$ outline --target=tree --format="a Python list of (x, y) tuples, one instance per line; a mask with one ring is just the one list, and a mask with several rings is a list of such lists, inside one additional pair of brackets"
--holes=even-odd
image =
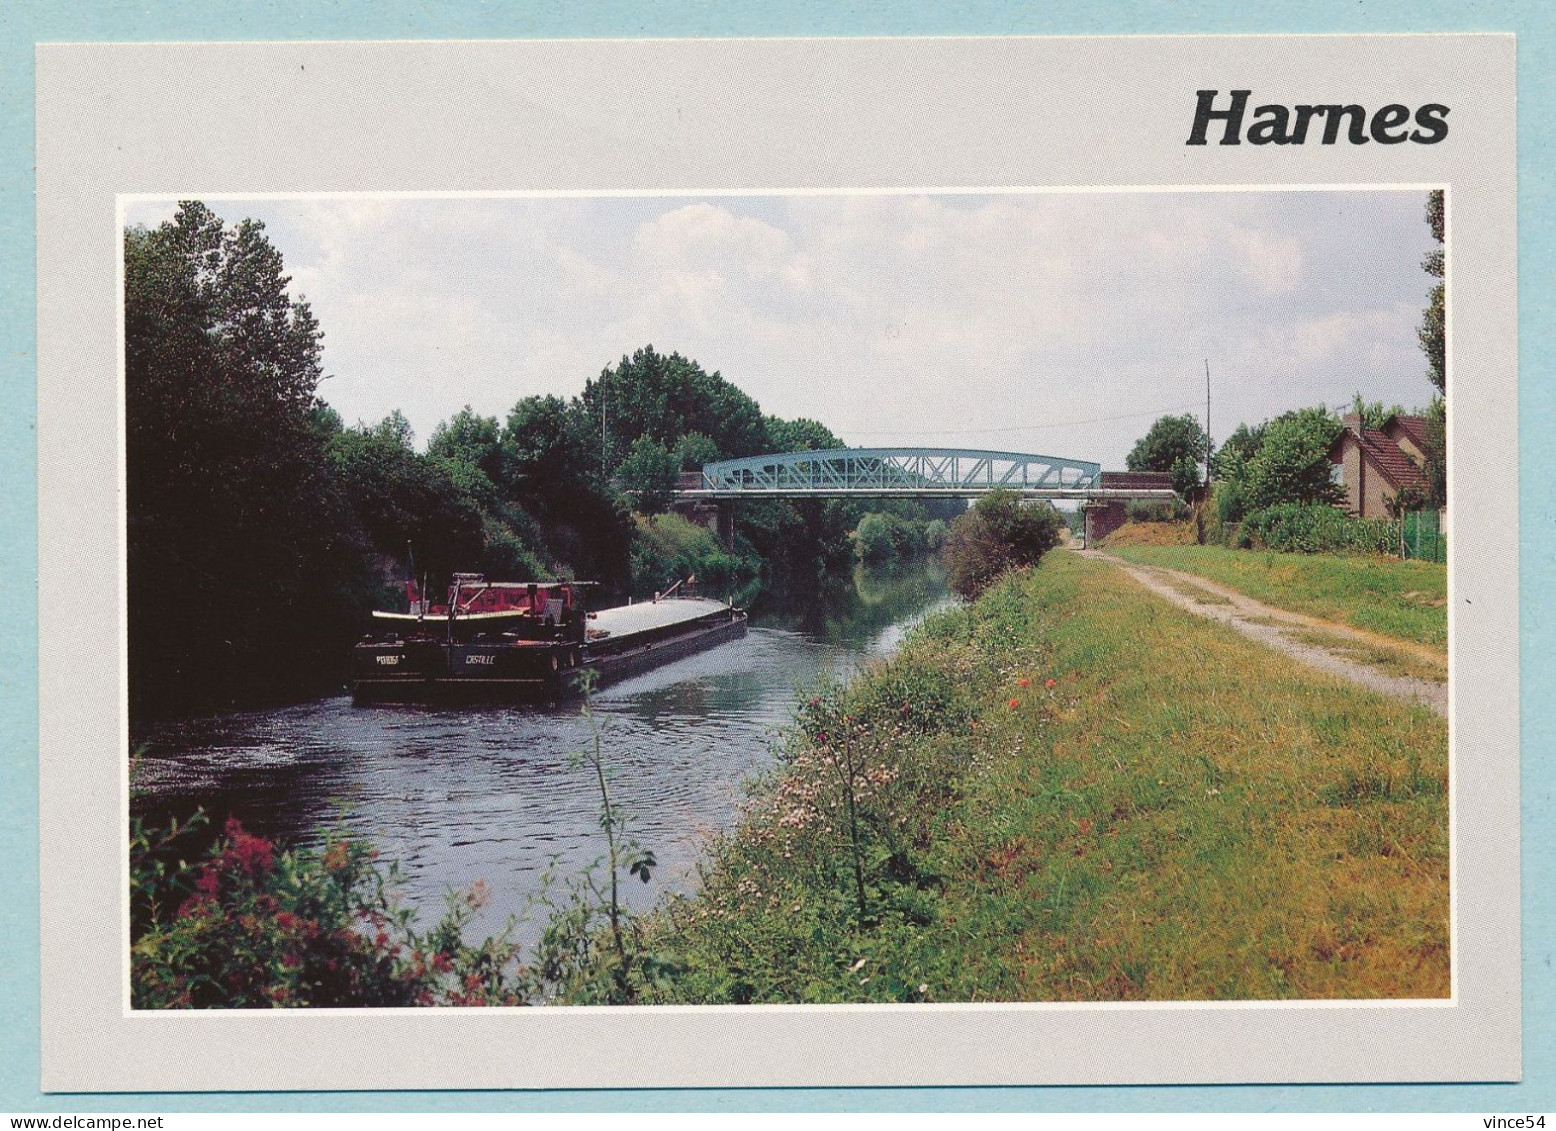
[(771, 451), (783, 453), (840, 449), (845, 446), (837, 436), (819, 422), (806, 418), (787, 420), (769, 415), (765, 421), (766, 430)]
[(635, 440), (629, 453), (618, 468), (618, 478), (622, 491), (632, 499), (632, 509), (647, 516), (667, 510), (676, 488), (680, 464), (675, 454), (667, 450), (664, 445), (646, 436), (641, 436)]
[(1446, 341), (1445, 252), (1443, 246), (1445, 238), (1445, 202), (1442, 190), (1433, 190), (1428, 195), (1426, 218), (1438, 247), (1427, 254), (1422, 263), (1423, 270), (1439, 281), (1433, 287), (1418, 335), (1421, 347), (1427, 356), (1428, 375), (1438, 393), (1427, 415), (1427, 430), (1424, 469), (1429, 483), (1428, 504), (1435, 507), (1446, 506), (1447, 449), (1446, 444)]
[(958, 594), (969, 599), (977, 597), (1000, 576), (1013, 569), (1036, 565), (1044, 554), (1058, 544), (1063, 519), (1053, 507), (1045, 504), (1027, 505), (1014, 492), (994, 491), (982, 497), (969, 511), (953, 520), (948, 531), (945, 548), (950, 586)]
[(1429, 192), (1426, 210), (1426, 217), (1434, 239), (1439, 246), (1424, 257), (1421, 267), (1431, 276), (1439, 280), (1433, 287), (1418, 335), (1421, 347), (1427, 356), (1429, 377), (1439, 393), (1446, 394), (1446, 363), (1445, 254), (1443, 246), (1445, 238), (1445, 203), (1442, 189)]
[(401, 560), (409, 543), (420, 569), (439, 579), (456, 570), (486, 569), (509, 563), (487, 561), (486, 515), (482, 503), (495, 503), (495, 488), (475, 466), (415, 452), (413, 433), (404, 416), (396, 410), (377, 424), (346, 429), (332, 441), (330, 455), (354, 511), (378, 554)]
[(1333, 481), (1329, 450), (1342, 428), (1341, 422), (1326, 408), (1321, 406), (1286, 413), (1267, 423), (1257, 452), (1248, 460), (1244, 477), (1245, 507), (1249, 511), (1285, 503), (1336, 503), (1344, 498), (1343, 490)]
[(506, 499), (530, 515), (544, 528), (547, 543), (561, 573), (576, 573), (621, 592), (630, 584), (630, 510), (620, 504), (599, 463), (597, 420), (581, 409), (577, 399), (570, 404), (555, 396), (531, 396), (520, 400), (509, 414), (502, 435), (505, 473), (501, 488)]
[(467, 404), (462, 410), (436, 427), (428, 444), (428, 455), (477, 468), (495, 485), (504, 479), (506, 459), (501, 440), (501, 431), (496, 418), (479, 416)]
[(262, 224), (248, 219), (230, 227), (201, 203), (183, 202), (172, 219), (153, 229), (132, 226), (124, 235), (127, 508), (132, 711), (280, 699), (317, 685), (340, 665), (339, 648), (372, 592), (360, 532), (331, 474), (324, 447), (340, 422), (317, 401), (323, 335), (306, 301), (290, 294), (281, 255), (268, 241)]
[(1354, 396), (1350, 413), (1359, 417), (1363, 426), (1369, 429), (1379, 430), (1392, 417), (1405, 414), (1406, 410), (1398, 404), (1386, 408), (1381, 401), (1366, 402), (1359, 390)]
[(1165, 472), (1171, 474), (1173, 490), (1183, 493), (1200, 485), (1202, 481), (1201, 469), (1210, 449), (1209, 438), (1199, 423), (1191, 414), (1160, 417), (1131, 450), (1126, 459), (1126, 467), (1131, 471)]
[(1263, 441), (1268, 422), (1264, 422), (1254, 427), (1242, 423), (1228, 436), (1214, 457), (1213, 467), (1217, 479), (1231, 479), (1240, 478), (1248, 462), (1257, 452)]
[(692, 432), (681, 437), (676, 449), (676, 453), (680, 469), (684, 471), (699, 471), (704, 465), (720, 460), (720, 454), (717, 446), (711, 438), (699, 432)]
[(588, 382), (574, 406), (593, 430), (592, 443), (608, 472), (612, 472), (636, 439), (644, 435), (673, 451), (682, 436), (695, 432), (709, 436), (724, 459), (759, 454), (767, 449), (767, 436), (761, 411), (756, 402), (717, 373), (707, 373), (699, 364), (676, 353), (662, 355), (649, 345), (622, 359), (615, 368), (605, 368), (596, 380)]
[(543, 517), (580, 485), (589, 482), (600, 470), (592, 451), (587, 423), (560, 398), (548, 395), (524, 397), (510, 411), (500, 439), (504, 456), (504, 487), (526, 507)]
[(1428, 481), (1426, 505), (1433, 508), (1441, 508), (1447, 504), (1446, 478), (1447, 473), (1446, 422), (1447, 405), (1445, 397), (1436, 397), (1427, 411), (1426, 431), (1423, 457), (1423, 470)]

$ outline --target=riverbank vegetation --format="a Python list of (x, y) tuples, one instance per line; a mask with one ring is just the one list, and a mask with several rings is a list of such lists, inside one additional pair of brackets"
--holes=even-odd
[(1268, 605), (1429, 646), (1447, 654), (1447, 569), (1443, 564), (1365, 556), (1237, 551), (1215, 546), (1115, 546), (1110, 542), (1107, 551), (1127, 560), (1184, 571), (1224, 584)]
[[(598, 581), (604, 601), (648, 594), (694, 572), (721, 596), (849, 564), (864, 506), (852, 502), (770, 500), (738, 508), (732, 549), (693, 533), (686, 518), (664, 515), (680, 474), (711, 460), (842, 446), (839, 438), (816, 420), (775, 418), (728, 380), (691, 359), (645, 346), (585, 381), (572, 399), (514, 391), (515, 404), (502, 420), (466, 408), (437, 425), (423, 449), (398, 411), (377, 422), (347, 423), (322, 399), (325, 331), (302, 296), (294, 295), (279, 252), (255, 220), (229, 225), (201, 203), (187, 202), (168, 223), (124, 232), (130, 691), (132, 717), (252, 706), (338, 690), (350, 649), (372, 609), (403, 601), (399, 583), (411, 575), (437, 585), (456, 569), (520, 578), (563, 576)], [(909, 502), (891, 505), (894, 518), (925, 535), (938, 511)]]
[(378, 866), (375, 853), (366, 843), (328, 834), (320, 850), (289, 850), (248, 832), (231, 818), (218, 836), (190, 859), (185, 858), (198, 843), (205, 818), (199, 816), (155, 831), (133, 822), (130, 846), (131, 945), (131, 1001), (136, 1009), (403, 1006), (407, 1005), (522, 1005), (534, 991), (517, 961), (518, 948), (504, 934), (473, 945), (462, 937), (465, 925), (490, 894), (483, 884), (449, 895), (446, 914), (429, 931), (415, 931), (412, 912), (392, 899), (397, 870)]
[(810, 700), (788, 741), (782, 765), (760, 789), (743, 823), (714, 847), (701, 894), (673, 901), (647, 929), (651, 946), (675, 955), (675, 973), (643, 1000), (696, 1002), (954, 1001), (1440, 997), (1449, 993), (1446, 728), (1435, 715), (1307, 671), (1226, 629), (1160, 603), (1106, 564), (1061, 554), (993, 586), (977, 604), (932, 618), (887, 662)]
[[(945, 542), (948, 526), (946, 520), (939, 517), (927, 518), (903, 515), (892, 511), (872, 511), (861, 518), (853, 534), (855, 558), (862, 563), (878, 564), (904, 560), (938, 552)], [(908, 504), (903, 509), (921, 509), (915, 504)]]
[(945, 554), (950, 588), (963, 598), (974, 599), (999, 577), (1012, 570), (1036, 565), (1043, 555), (1056, 546), (1066, 525), (1064, 516), (1048, 504), (1027, 505), (1017, 493), (996, 490), (981, 497), (973, 507), (953, 520), (946, 535)]

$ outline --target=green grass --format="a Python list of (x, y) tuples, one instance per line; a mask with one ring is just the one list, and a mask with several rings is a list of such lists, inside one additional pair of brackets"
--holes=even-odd
[(1148, 547), (1133, 546), (1108, 551), (1126, 560), (1190, 572), (1231, 587), (1272, 606), (1349, 625), (1415, 643), (1445, 649), (1447, 641), (1447, 573), (1444, 564), (1363, 556), (1289, 554), (1205, 546)]
[[(802, 708), (780, 769), (758, 790), (743, 824), (713, 847), (700, 894), (674, 901), (644, 925), (658, 975), (640, 1000), (668, 1002), (1135, 1000), (1440, 997), (1448, 994), (1447, 728), (1435, 715), (1311, 671), (1227, 628), (1163, 603), (1105, 563), (1054, 553), (1039, 568), (998, 585), (973, 606), (932, 617), (892, 658)], [(843, 782), (854, 782), (852, 823)]]
[(1287, 635), (1300, 642), (1325, 649), (1352, 661), (1376, 668), (1388, 675), (1442, 683), (1447, 681), (1446, 663), (1434, 663), (1404, 650), (1371, 643), (1340, 634), (1319, 629), (1292, 628), (1288, 627)]
[(1178, 593), (1193, 600), (1198, 604), (1209, 605), (1231, 605), (1231, 600), (1225, 596), (1194, 583), (1180, 581), (1168, 575), (1164, 575), (1163, 579), (1168, 586)]

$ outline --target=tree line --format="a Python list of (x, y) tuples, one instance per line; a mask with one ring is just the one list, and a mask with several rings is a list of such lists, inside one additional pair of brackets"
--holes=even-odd
[[(349, 426), (322, 398), (324, 331), (304, 298), (292, 296), (281, 256), (255, 219), (229, 225), (200, 202), (184, 202), (171, 221), (124, 232), (127, 504), (131, 717), (282, 701), (331, 689), (343, 680), (347, 653), (374, 607), (392, 607), (407, 570), (438, 582), (459, 569), (517, 578), (574, 577), (600, 582), (606, 599), (647, 592), (696, 569), (719, 585), (744, 587), (846, 564), (863, 507), (842, 501), (754, 501), (739, 508), (734, 552), (666, 508), (678, 474), (712, 460), (843, 446), (819, 421), (768, 416), (744, 391), (690, 359), (645, 346), (589, 379), (576, 397), (523, 395), (501, 421), (466, 408), (439, 424), (421, 451), (403, 414)], [(902, 517), (924, 520), (915, 504), (904, 504)]]

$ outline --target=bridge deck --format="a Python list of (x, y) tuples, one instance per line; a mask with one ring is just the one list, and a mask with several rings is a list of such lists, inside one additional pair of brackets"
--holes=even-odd
[(989, 450), (942, 448), (849, 448), (769, 454), (709, 463), (699, 472), (686, 473), (675, 496), (680, 501), (725, 500), (760, 497), (790, 499), (841, 497), (870, 498), (970, 498), (996, 491), (1009, 491), (1031, 499), (1070, 500), (1168, 500), (1176, 497), (1161, 474), (1103, 472), (1099, 463), (1072, 458)]
[(1026, 498), (1064, 500), (1168, 501), (1178, 497), (1172, 489), (1059, 487), (1053, 488), (994, 487), (820, 487), (812, 488), (790, 487), (732, 487), (681, 489), (673, 493), (678, 500), (724, 500), (759, 498), (797, 499), (806, 498), (970, 498), (1000, 490)]

